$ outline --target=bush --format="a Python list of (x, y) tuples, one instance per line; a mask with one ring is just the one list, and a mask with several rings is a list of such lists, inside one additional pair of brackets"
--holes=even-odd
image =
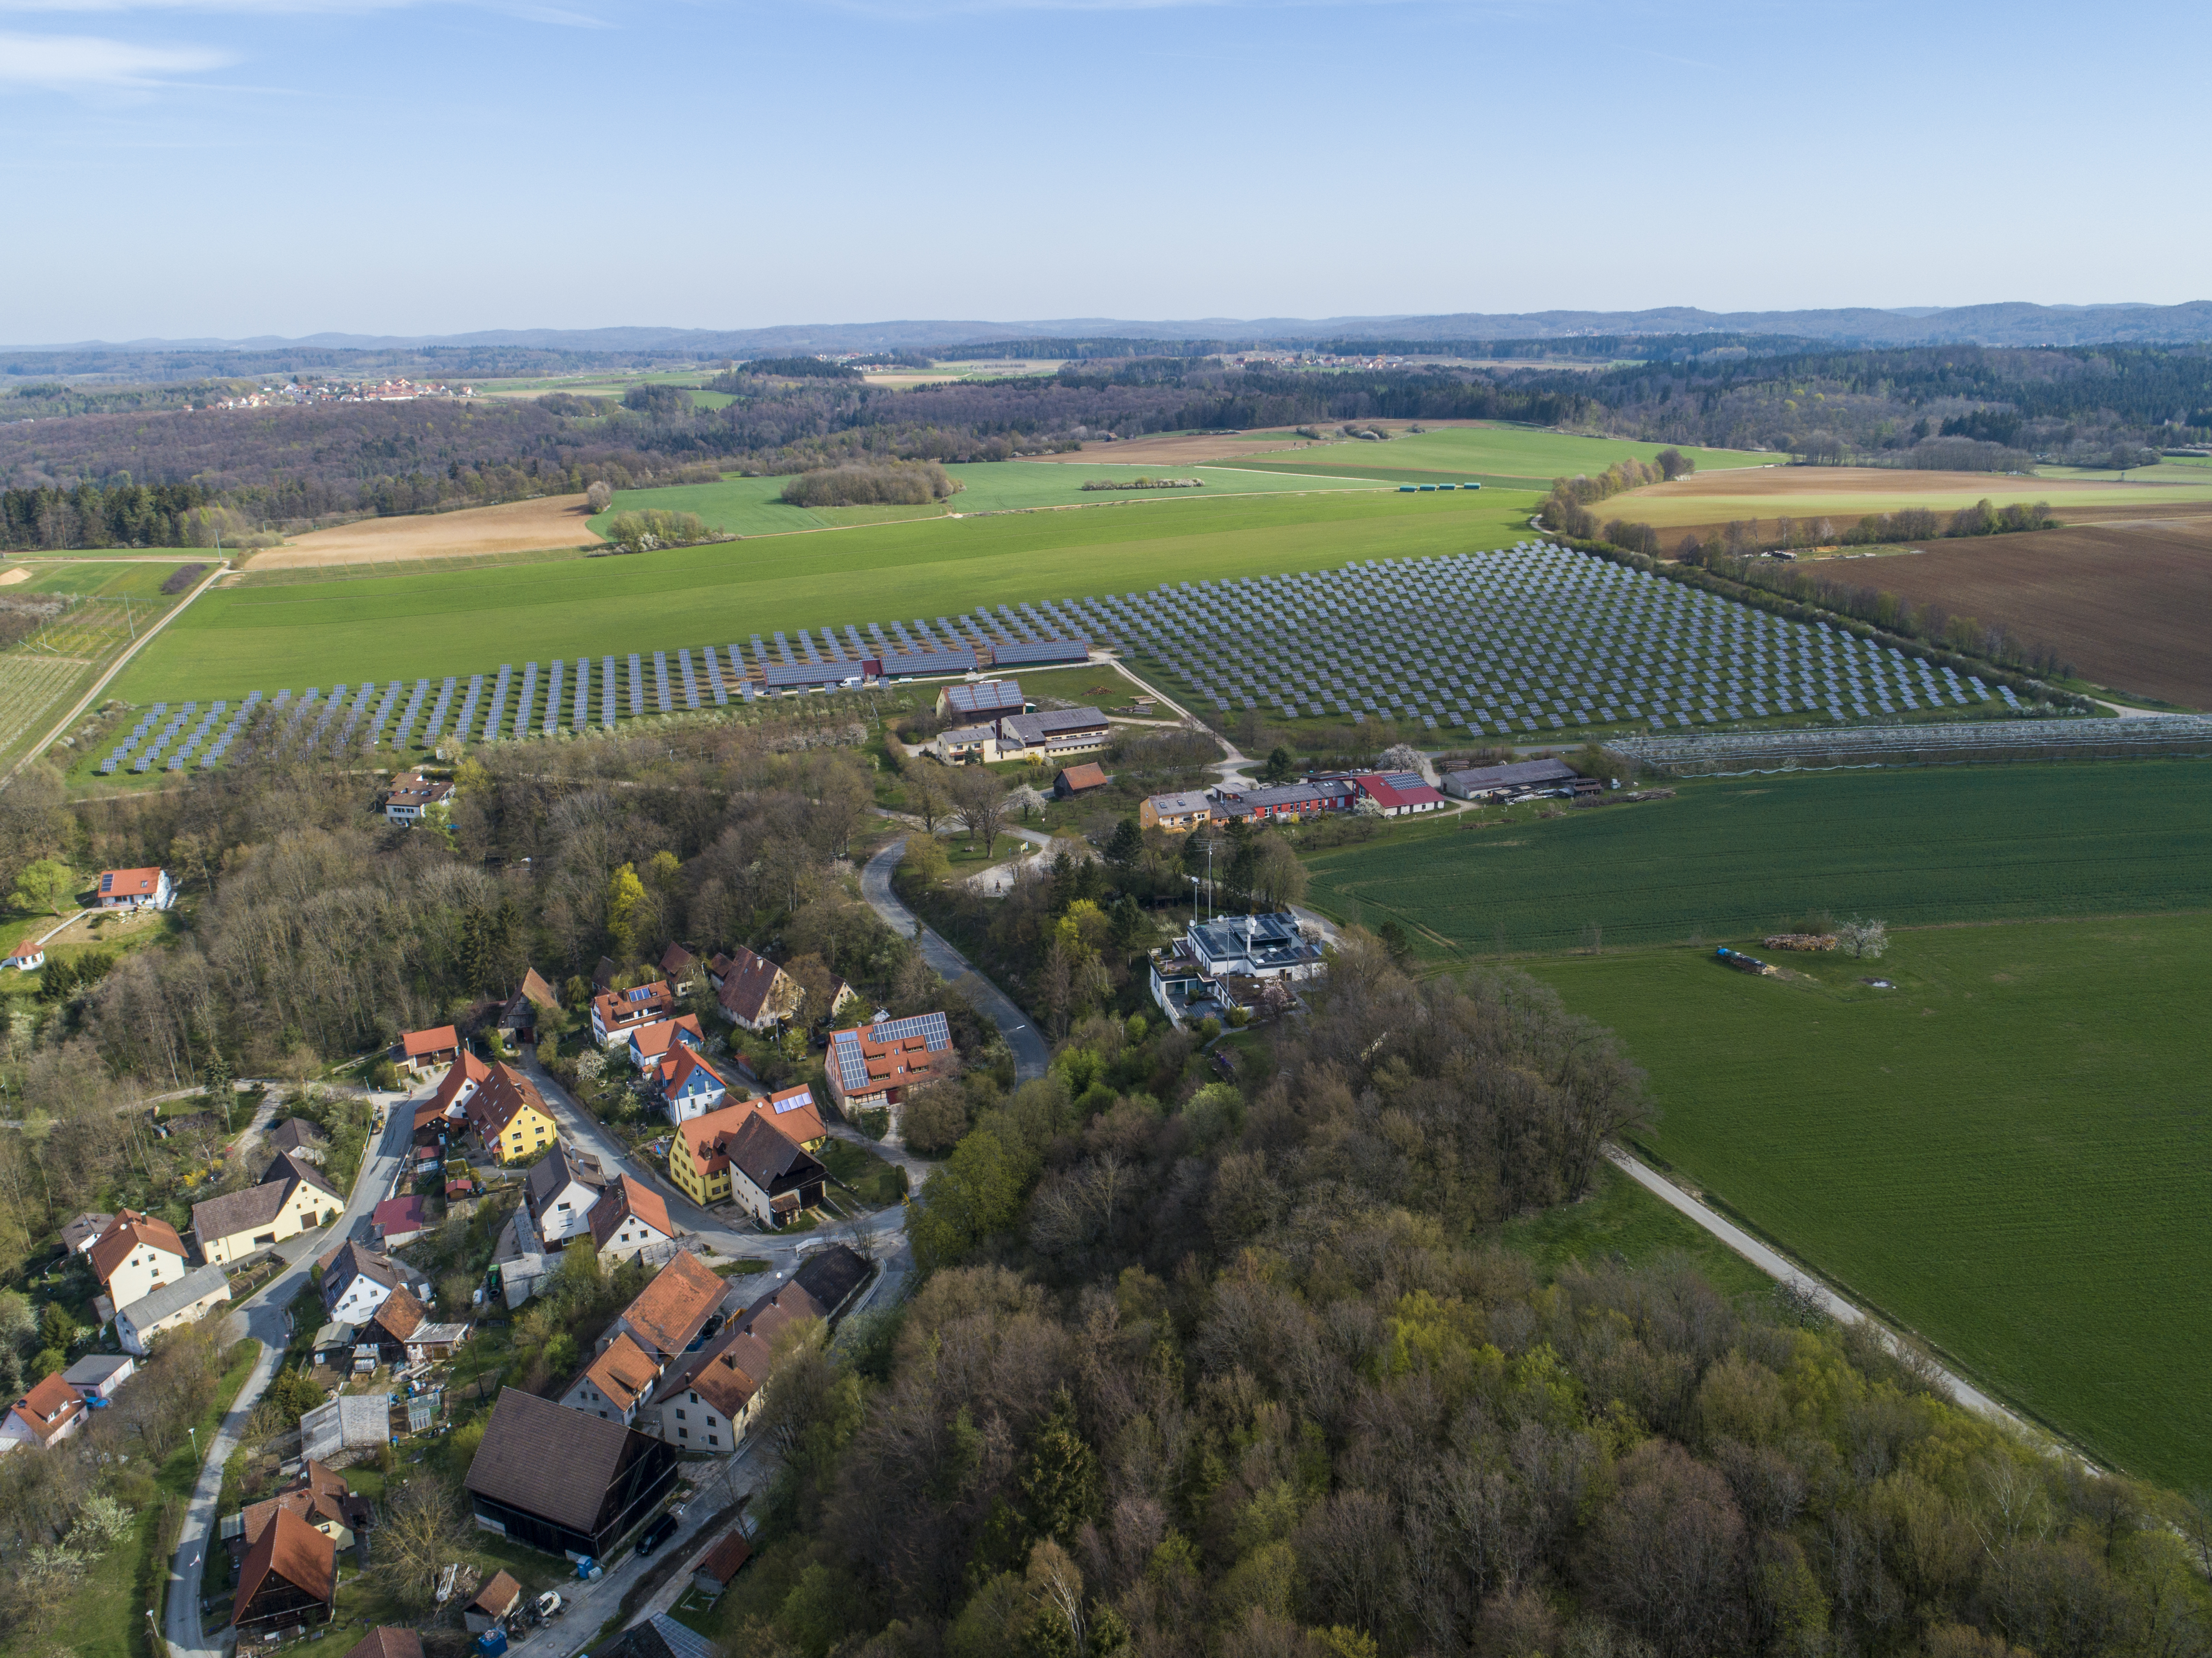
[(174, 595), (183, 592), (191, 586), (205, 572), (208, 567), (202, 563), (191, 563), (179, 567), (161, 585), (161, 591), (164, 595)]
[(842, 465), (803, 473), (788, 481), (779, 497), (785, 503), (806, 507), (820, 507), (881, 504), (921, 505), (948, 498), (960, 487), (934, 460)]
[(698, 514), (648, 509), (619, 514), (610, 519), (605, 531), (605, 538), (623, 552), (639, 552), (702, 544), (716, 538), (717, 532), (711, 531)]
[(920, 1090), (904, 1102), (902, 1119), (902, 1138), (908, 1148), (927, 1155), (948, 1151), (967, 1132), (969, 1125), (968, 1103), (963, 1089), (957, 1083), (944, 1082)]

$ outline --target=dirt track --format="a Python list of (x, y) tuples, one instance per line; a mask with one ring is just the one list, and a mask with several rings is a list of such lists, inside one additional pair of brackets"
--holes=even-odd
[(583, 495), (557, 496), (443, 513), (367, 519), (298, 537), (283, 546), (254, 554), (244, 568), (262, 570), (531, 551), (596, 544), (599, 538), (588, 529)]
[(1931, 544), (1919, 556), (1813, 566), (1822, 576), (1872, 587), (2008, 628), (2027, 641), (2051, 646), (2094, 683), (2191, 708), (2212, 708), (2212, 513), (2193, 518), (2078, 527)]

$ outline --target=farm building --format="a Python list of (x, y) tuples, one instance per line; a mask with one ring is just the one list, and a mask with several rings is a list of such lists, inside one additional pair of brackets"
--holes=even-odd
[(1532, 789), (1554, 788), (1571, 785), (1578, 774), (1568, 764), (1553, 757), (1450, 772), (1442, 778), (1443, 793), (1457, 799), (1474, 800), (1496, 799)]
[(457, 1029), (451, 1025), (404, 1033), (399, 1045), (401, 1062), (410, 1068), (427, 1069), (455, 1062), (461, 1054)]
[[(477, 1525), (547, 1552), (602, 1558), (658, 1508), (677, 1479), (677, 1459), (671, 1446), (624, 1426), (571, 1410), (509, 1387), (502, 1389), (465, 1479)], [(562, 1455), (547, 1455), (556, 1445)]]
[(1109, 739), (1110, 727), (1105, 715), (1094, 707), (1003, 716), (998, 720), (997, 757), (1001, 760), (1056, 761), (1069, 756), (1103, 749)]
[(293, 1625), (326, 1624), (333, 1613), (336, 1586), (336, 1546), (332, 1540), (289, 1508), (279, 1508), (240, 1566), (231, 1620), (241, 1634)]
[(1097, 762), (1085, 762), (1060, 770), (1055, 777), (1052, 791), (1056, 798), (1069, 799), (1108, 786), (1112, 780)]
[(1444, 798), (1415, 773), (1358, 774), (1345, 780), (1385, 817), (1412, 815), (1441, 810)]
[(751, 1549), (741, 1530), (734, 1526), (699, 1558), (694, 1568), (693, 1586), (699, 1593), (711, 1600), (720, 1595), (750, 1558)]
[(941, 717), (969, 723), (993, 721), (1004, 716), (1028, 712), (1028, 706), (1018, 681), (1010, 679), (984, 679), (971, 683), (947, 685), (939, 693), (935, 711)]
[(419, 1236), (429, 1226), (424, 1198), (411, 1193), (385, 1200), (375, 1206), (372, 1224), (385, 1250), (401, 1247)]
[(118, 1337), (125, 1351), (143, 1357), (153, 1338), (162, 1332), (195, 1320), (230, 1298), (228, 1281), (220, 1266), (210, 1265), (193, 1270), (179, 1280), (157, 1287), (138, 1301), (116, 1311)]

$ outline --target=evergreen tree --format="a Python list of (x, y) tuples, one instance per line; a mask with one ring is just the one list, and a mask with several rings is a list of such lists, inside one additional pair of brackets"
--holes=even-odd
[(1037, 1535), (1069, 1540), (1095, 1514), (1099, 1503), (1100, 1479), (1097, 1455), (1082, 1434), (1073, 1395), (1064, 1384), (1056, 1393), (1052, 1407), (1032, 1436), (1029, 1458), (1020, 1481), (1027, 1520)]
[(1117, 823), (1104, 848), (1103, 855), (1106, 862), (1126, 877), (1135, 869), (1141, 855), (1143, 846), (1141, 830), (1134, 817), (1126, 817)]

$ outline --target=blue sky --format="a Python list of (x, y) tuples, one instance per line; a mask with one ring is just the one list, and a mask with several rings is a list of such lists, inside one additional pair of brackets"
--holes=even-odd
[(1095, 0), (0, 0), (0, 164), (12, 234), (0, 267), (0, 342), (641, 324), (716, 327), (892, 318), (1309, 316), (1692, 304), (1720, 308), (2212, 298), (2212, 225), (2193, 167), (2154, 159), (2198, 108), (2212, 7), (2153, 3), (2112, 21), (2040, 3), (1650, 4), (1639, 0), (1317, 0), (1298, 4)]

